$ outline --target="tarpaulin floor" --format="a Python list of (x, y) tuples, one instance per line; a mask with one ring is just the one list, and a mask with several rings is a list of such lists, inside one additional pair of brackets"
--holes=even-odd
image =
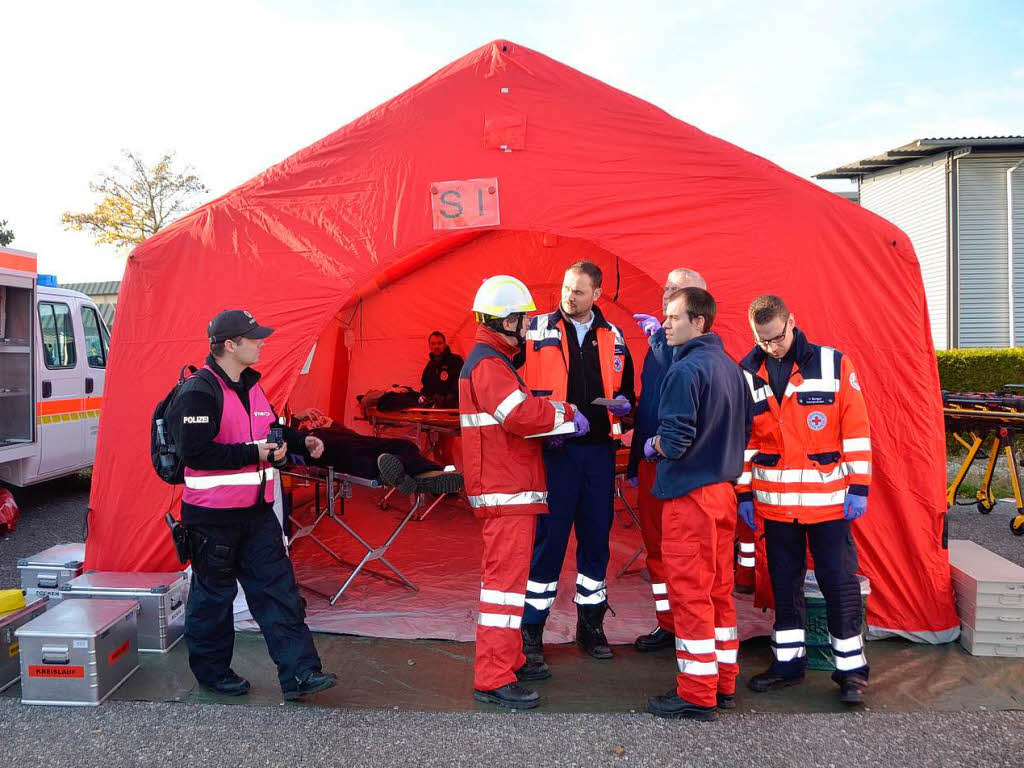
[[(297, 540), (292, 550), (293, 564), (307, 604), (307, 623), (316, 631), (401, 639), (429, 638), (462, 641), (474, 640), (479, 600), (481, 540), (480, 524), (464, 501), (450, 497), (437, 506), (423, 522), (409, 522), (385, 557), (419, 589), (415, 592), (397, 581), (380, 562), (370, 563), (333, 607), (326, 596), (333, 596), (366, 551), (334, 521), (323, 519), (314, 534), (348, 563), (341, 566), (308, 537)], [(607, 575), (609, 603), (614, 613), (606, 615), (605, 632), (612, 644), (628, 643), (656, 626), (651, 589), (641, 555), (623, 577), (616, 576), (642, 542), (638, 528), (618, 503), (610, 541), (611, 559)], [(344, 507), (344, 520), (371, 545), (383, 544), (408, 507), (406, 498), (395, 495), (393, 507), (383, 511), (377, 504), (382, 492), (357, 487)], [(545, 639), (556, 644), (572, 641), (575, 631), (575, 541), (571, 541), (559, 584), (558, 595), (546, 626)], [(740, 639), (770, 634), (773, 614), (755, 609), (750, 596), (736, 595)], [(296, 515), (304, 525), (312, 520), (309, 507)], [(237, 621), (239, 629), (255, 629), (254, 622)], [(627, 500), (636, 492), (627, 487)]]

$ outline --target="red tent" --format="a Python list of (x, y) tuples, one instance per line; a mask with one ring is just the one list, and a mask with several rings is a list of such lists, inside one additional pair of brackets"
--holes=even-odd
[[(380, 384), (418, 381), (428, 332), (442, 327), (468, 352), (471, 299), (482, 277), (498, 272), (517, 275), (533, 288), (540, 308), (554, 306), (563, 268), (578, 258), (589, 257), (605, 269), (604, 312), (628, 330), (638, 368), (645, 349), (628, 315), (658, 310), (664, 276), (676, 266), (702, 271), (720, 306), (719, 332), (737, 360), (752, 344), (744, 313), (752, 297), (768, 291), (784, 295), (809, 338), (842, 348), (856, 363), (870, 409), (876, 462), (869, 514), (855, 526), (863, 571), (872, 581), (869, 624), (929, 640), (950, 639), (956, 626), (947, 553), (943, 546), (945, 455), (938, 378), (919, 266), (908, 238), (893, 225), (767, 161), (693, 127), (640, 100), (515, 43), (497, 41), (481, 47), (372, 111), (165, 229), (134, 250), (125, 269), (92, 488), (87, 568), (157, 571), (177, 566), (161, 513), (175, 505), (175, 495), (148, 467), (147, 424), (152, 410), (185, 364), (206, 356), (205, 324), (223, 307), (249, 307), (261, 322), (277, 328), (259, 366), (274, 404), (316, 405), (339, 417), (357, 394)], [(299, 374), (316, 343), (310, 372)]]

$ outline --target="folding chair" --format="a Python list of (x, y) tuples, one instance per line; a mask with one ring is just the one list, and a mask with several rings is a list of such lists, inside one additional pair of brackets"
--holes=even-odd
[[(626, 499), (623, 492), (623, 485), (626, 481), (626, 474), (629, 454), (628, 449), (620, 449), (616, 456), (616, 473), (614, 483), (614, 498), (619, 500), (638, 530), (642, 532), (641, 524), (637, 514), (633, 507)], [(643, 569), (629, 570), (633, 564), (646, 550), (645, 544), (641, 543), (640, 547), (634, 552), (617, 574), (616, 579), (628, 575), (639, 573)]]
[[(280, 474), (311, 482), (314, 486), (314, 519), (311, 524), (303, 525), (289, 511), (288, 520), (298, 528), (288, 541), (289, 551), (297, 540), (308, 537), (321, 549), (341, 565), (351, 565), (315, 534), (316, 529), (325, 519), (334, 522), (366, 549), (366, 553), (329, 602), (333, 606), (361, 571), (371, 562), (378, 560), (396, 576), (398, 581), (414, 591), (419, 591), (417, 587), (407, 578), (386, 558), (385, 554), (409, 521), (413, 519), (424, 504), (423, 494), (412, 496), (412, 504), (382, 545), (373, 547), (343, 519), (345, 500), (351, 498), (353, 485), (376, 489), (384, 487), (380, 481), (337, 472), (331, 466), (326, 468), (303, 466), (280, 470)], [(444, 497), (439, 497), (417, 519), (424, 519)], [(325, 485), (326, 497), (321, 507), (320, 485)], [(385, 578), (394, 579), (386, 574), (373, 574)]]

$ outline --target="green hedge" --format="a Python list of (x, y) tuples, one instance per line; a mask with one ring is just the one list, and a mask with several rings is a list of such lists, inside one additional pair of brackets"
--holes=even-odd
[(1002, 348), (998, 349), (958, 349), (937, 351), (939, 375), (942, 389), (948, 391), (971, 392), (986, 392), (997, 391), (1007, 384), (1024, 384), (1024, 348)]

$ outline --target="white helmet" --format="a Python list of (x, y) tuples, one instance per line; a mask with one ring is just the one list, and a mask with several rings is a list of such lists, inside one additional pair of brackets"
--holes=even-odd
[(482, 321), (481, 316), (503, 318), (513, 314), (536, 310), (535, 304), (529, 291), (523, 282), (514, 277), (506, 275), (496, 275), (484, 280), (477, 292), (472, 307), (478, 321)]

